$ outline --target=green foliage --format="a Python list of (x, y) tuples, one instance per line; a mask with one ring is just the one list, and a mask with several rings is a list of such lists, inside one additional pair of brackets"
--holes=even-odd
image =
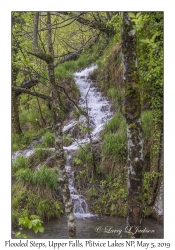
[[(42, 226), (43, 222), (39, 216), (35, 215), (31, 215), (30, 218), (30, 220), (28, 217), (20, 218), (17, 220), (19, 221), (18, 225), (23, 227), (25, 228), (32, 229), (35, 233), (42, 232), (40, 233), (44, 232), (44, 227)], [(28, 238), (28, 237), (20, 232), (17, 232), (15, 235), (16, 238)]]
[(116, 160), (116, 161), (120, 163), (124, 163), (126, 161), (127, 151), (127, 146), (125, 138), (123, 138), (123, 136), (117, 133), (117, 134), (110, 133), (106, 135), (102, 145), (102, 154), (108, 156), (109, 158), (113, 156)]
[(17, 181), (20, 182), (27, 182), (33, 185), (35, 185), (43, 187), (47, 187), (51, 189), (56, 189), (58, 186), (57, 181), (57, 177), (56, 170), (54, 169), (49, 169), (45, 166), (41, 166), (39, 170), (35, 170), (34, 173), (31, 169), (27, 168), (26, 169), (22, 168), (17, 171), (15, 175)]
[(51, 210), (50, 204), (49, 204), (47, 199), (43, 199), (39, 201), (36, 205), (36, 210), (37, 214), (41, 216), (42, 217), (44, 217), (47, 213), (47, 218), (52, 218), (56, 216), (59, 217), (59, 216), (63, 211), (59, 203), (59, 202), (53, 200), (49, 201), (53, 203), (52, 207), (53, 207)]
[[(35, 108), (24, 109), (20, 108), (22, 109), (20, 113), (20, 122), (21, 126), (25, 125), (27, 123), (32, 125), (36, 127), (38, 125), (37, 121), (39, 117), (38, 116), (38, 110)], [(23, 103), (24, 101), (25, 103), (25, 100), (23, 96), (23, 101), (21, 101), (21, 106)], [(28, 98), (27, 99), (28, 101)]]
[(87, 195), (88, 200), (90, 200), (95, 197), (96, 197), (98, 193), (97, 190), (93, 185), (89, 190), (88, 188)]
[(115, 133), (121, 126), (121, 124), (124, 120), (122, 116), (118, 113), (117, 112), (109, 122), (105, 124), (105, 130), (108, 132)]
[(110, 97), (113, 102), (116, 100), (118, 95), (117, 96), (118, 92), (117, 94), (117, 89), (113, 87), (109, 88), (111, 89), (108, 89), (107, 93), (109, 97)]
[(12, 169), (13, 173), (14, 173), (21, 169), (25, 169), (29, 168), (29, 166), (27, 158), (21, 155), (19, 155), (12, 164)]
[[(51, 155), (51, 151), (46, 149), (38, 148), (37, 148), (35, 152), (35, 154), (39, 162), (40, 162), (46, 159)], [(41, 145), (38, 145), (39, 148)]]
[(143, 198), (145, 206), (146, 206), (147, 202), (149, 198), (149, 196), (151, 196), (153, 191), (152, 190), (152, 186), (156, 179), (162, 176), (162, 173), (154, 171), (152, 172), (146, 172), (144, 173), (143, 184)]
[(115, 87), (111, 87), (107, 90), (107, 94), (110, 99), (112, 102), (118, 109), (119, 111), (121, 108), (121, 104), (124, 99), (124, 88), (116, 88), (116, 85)]
[(147, 111), (142, 112), (141, 116), (142, 122), (143, 137), (145, 141), (153, 136), (153, 112), (151, 110), (147, 110)]
[(97, 46), (101, 46), (103, 45), (96, 44), (90, 48), (83, 51), (83, 54), (82, 52), (76, 61), (74, 61), (72, 60), (64, 62), (63, 64), (58, 65), (55, 69), (55, 74), (56, 78), (66, 78), (72, 76), (74, 76), (73, 75), (75, 71), (83, 68), (86, 67), (91, 64), (94, 63), (95, 59), (98, 57), (98, 53)]
[(20, 150), (25, 148), (25, 147), (31, 143), (32, 143), (33, 140), (41, 136), (45, 133), (44, 129), (41, 129), (37, 131), (31, 130), (25, 131), (20, 135), (16, 134), (12, 134), (12, 151)]
[(92, 172), (93, 173), (94, 166), (93, 165), (93, 159), (90, 146), (91, 145), (87, 144), (85, 145), (80, 147), (78, 150), (76, 155), (73, 159), (73, 163), (79, 166), (81, 166), (82, 169), (81, 169), (76, 177), (77, 182), (81, 183), (81, 180), (86, 181), (84, 180), (88, 180), (93, 176)]
[(79, 150), (77, 152), (76, 156), (73, 161), (77, 164), (80, 164), (85, 165), (92, 162), (92, 156), (90, 152), (90, 145), (88, 144), (84, 146), (79, 148)]
[(47, 166), (43, 166), (38, 170), (34, 171), (33, 175), (33, 179), (32, 181), (34, 185), (39, 185), (44, 187), (44, 186), (49, 188), (52, 189), (56, 189), (58, 187), (57, 180), (57, 176), (56, 169), (49, 169), (45, 167)]
[(112, 178), (111, 176), (107, 176), (106, 174), (106, 178), (100, 181), (99, 187), (98, 189), (94, 187), (94, 186), (87, 190), (87, 196), (89, 201), (92, 200), (93, 205), (92, 203), (91, 209), (92, 209), (94, 213), (101, 214), (111, 215), (116, 216), (126, 216), (127, 212), (127, 200), (126, 202), (127, 194), (127, 188), (125, 184), (125, 182), (123, 182), (123, 176), (119, 176), (118, 178)]
[(29, 134), (30, 133), (23, 133), (22, 135), (14, 134), (12, 134), (12, 150), (14, 151), (22, 149), (27, 145), (31, 143), (31, 139), (32, 140)]
[(32, 179), (33, 175), (31, 169), (27, 168), (28, 169), (22, 169), (24, 168), (20, 169), (16, 172), (15, 176), (17, 181), (29, 182), (32, 183)]
[(68, 146), (72, 144), (73, 140), (73, 139), (70, 135), (64, 134), (63, 137), (63, 142), (64, 146)]
[[(46, 185), (45, 182), (47, 181), (47, 177), (41, 176), (41, 173), (36, 177), (35, 175), (35, 180), (34, 180), (37, 184), (26, 182), (24, 183), (22, 180), (14, 183), (12, 189), (12, 222), (13, 228), (19, 227), (18, 226), (18, 219), (21, 217), (25, 218), (26, 217), (30, 217), (30, 215), (34, 214), (39, 215), (42, 219), (43, 220), (48, 220), (54, 218), (58, 218), (63, 211), (61, 203), (58, 200), (57, 191), (49, 188), (53, 188), (53, 181), (49, 180), (49, 181)], [(49, 171), (50, 178), (51, 177), (52, 179), (52, 177)], [(43, 180), (38, 179), (41, 177), (42, 179)], [(46, 171), (45, 174), (47, 174)]]
[(151, 156), (152, 162), (151, 164), (154, 169), (155, 165), (155, 162), (159, 162), (156, 159), (159, 155), (161, 147), (161, 138), (163, 130), (163, 12), (153, 12), (149, 13), (142, 13), (143, 19), (143, 27), (139, 31), (137, 35), (138, 39), (137, 43), (138, 51), (138, 56), (139, 74), (141, 90), (141, 95), (143, 106), (144, 108), (146, 102), (152, 110), (152, 126), (150, 130), (152, 130), (152, 138), (153, 144), (151, 148)]
[(72, 76), (76, 65), (75, 65), (74, 61), (69, 61), (67, 62), (66, 62), (62, 64), (61, 64), (55, 68), (55, 76), (56, 78), (63, 77), (68, 77)]
[(119, 14), (118, 12), (117, 14), (112, 16), (111, 20), (108, 21), (107, 26), (108, 27), (113, 27), (115, 31), (116, 34), (114, 36), (116, 43), (120, 43), (121, 39), (121, 31), (122, 17), (121, 13)]
[(43, 137), (42, 144), (44, 147), (50, 147), (54, 146), (54, 141), (55, 139), (53, 133), (49, 132), (46, 132)]

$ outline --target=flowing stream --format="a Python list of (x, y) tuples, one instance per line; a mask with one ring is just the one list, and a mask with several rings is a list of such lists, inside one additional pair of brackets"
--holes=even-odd
[[(91, 135), (92, 140), (98, 140), (100, 132), (103, 128), (104, 123), (112, 117), (112, 113), (110, 111), (110, 105), (106, 98), (102, 97), (101, 93), (97, 91), (97, 88), (93, 87), (93, 83), (89, 78), (88, 80), (88, 76), (97, 66), (92, 66), (85, 69), (80, 72), (75, 72), (74, 77), (75, 81), (80, 91), (81, 97), (79, 103), (79, 107), (88, 110), (89, 124), (92, 130)], [(86, 201), (83, 195), (77, 194), (77, 190), (74, 187), (74, 174), (71, 169), (70, 163), (72, 150), (77, 150), (79, 146), (90, 142), (88, 135), (89, 134), (85, 134), (83, 138), (78, 138), (69, 146), (64, 148), (67, 156), (66, 169), (68, 174), (69, 180), (69, 187), (71, 196), (74, 206), (74, 213), (76, 218), (85, 218), (94, 217), (95, 215), (88, 213), (88, 206)], [(77, 121), (73, 120), (68, 125), (63, 128), (64, 133), (68, 128), (71, 134), (71, 130), (75, 126)], [(82, 126), (87, 126), (87, 118), (81, 115), (78, 122), (82, 124)]]
[[(126, 227), (126, 219), (115, 217), (109, 217), (96, 215), (89, 213), (87, 203), (83, 195), (77, 193), (77, 191), (74, 186), (74, 173), (71, 167), (71, 158), (72, 152), (78, 149), (80, 145), (91, 142), (87, 134), (84, 137), (78, 138), (69, 146), (64, 148), (66, 156), (66, 169), (69, 180), (69, 187), (71, 196), (74, 206), (74, 213), (76, 218), (77, 230), (77, 238), (127, 238)], [(98, 140), (100, 131), (102, 130), (105, 123), (112, 117), (111, 106), (105, 97), (93, 86), (93, 82), (88, 77), (89, 75), (97, 66), (92, 66), (74, 74), (75, 81), (80, 91), (81, 97), (79, 102), (79, 106), (88, 110), (89, 120), (89, 124), (92, 130), (91, 133), (91, 137), (93, 141)], [(31, 238), (68, 238), (67, 229), (67, 221), (65, 216), (64, 216), (57, 220), (46, 222), (44, 225), (45, 229), (44, 233), (35, 235), (33, 232), (26, 230), (26, 234)], [(154, 220), (146, 219), (144, 221), (145, 232), (143, 234), (143, 238), (163, 238), (163, 227)], [(13, 159), (17, 157), (17, 155), (22, 154), (28, 157), (30, 155), (34, 152), (34, 149), (30, 148), (25, 150), (16, 152), (11, 155)], [(71, 133), (78, 121), (73, 120), (63, 128), (63, 132), (67, 132)], [(87, 118), (81, 115), (78, 122), (87, 126)]]

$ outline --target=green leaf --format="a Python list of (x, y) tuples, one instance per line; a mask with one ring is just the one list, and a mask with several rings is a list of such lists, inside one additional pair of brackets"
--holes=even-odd
[(115, 210), (115, 206), (116, 205), (112, 204), (110, 210), (113, 211)]
[(158, 32), (156, 32), (150, 40), (152, 42), (154, 42), (156, 37), (158, 34)]
[(15, 234), (15, 238), (17, 238), (21, 236), (21, 232), (16, 232)]
[(30, 238), (26, 235), (24, 234), (20, 235), (24, 238)]
[(139, 18), (141, 16), (141, 12), (140, 12), (136, 14), (136, 18)]
[(36, 234), (38, 231), (38, 226), (35, 226), (33, 229)]
[(30, 222), (29, 218), (27, 217), (25, 217), (25, 222), (24, 226), (28, 227), (28, 226)]
[(140, 39), (141, 42), (145, 43), (150, 44), (150, 40), (148, 39)]
[(28, 226), (29, 229), (31, 229), (33, 225), (32, 221), (31, 220)]
[(40, 219), (40, 217), (36, 215), (31, 215), (30, 218), (33, 219)]
[(40, 226), (41, 227), (38, 227), (39, 232), (42, 232), (40, 233), (44, 232), (44, 227)]
[(18, 223), (18, 225), (24, 225), (25, 223), (25, 219), (23, 218), (19, 218)]
[(22, 232), (18, 232), (16, 233), (15, 234), (15, 238), (30, 238), (26, 235), (21, 233)]
[(154, 50), (157, 46), (157, 44), (155, 43), (150, 43), (150, 45)]
[(129, 12), (129, 17), (131, 18), (135, 18), (136, 17), (134, 13), (133, 12)]

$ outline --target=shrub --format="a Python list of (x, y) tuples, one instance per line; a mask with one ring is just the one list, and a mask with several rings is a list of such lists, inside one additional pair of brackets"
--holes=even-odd
[(18, 219), (22, 217), (24, 218), (34, 214), (41, 216), (42, 221), (43, 220), (48, 220), (54, 218), (58, 218), (63, 211), (62, 210), (62, 206), (58, 199), (56, 191), (51, 191), (50, 189), (42, 187), (32, 185), (25, 183), (25, 184), (21, 182), (17, 182), (13, 185), (12, 190), (12, 225), (15, 229), (18, 225)]
[(52, 199), (51, 200), (45, 199), (41, 199), (38, 203), (37, 201), (36, 208), (36, 213), (43, 218), (47, 219), (48, 221), (50, 218), (59, 217), (62, 212), (63, 214), (63, 211), (59, 202)]

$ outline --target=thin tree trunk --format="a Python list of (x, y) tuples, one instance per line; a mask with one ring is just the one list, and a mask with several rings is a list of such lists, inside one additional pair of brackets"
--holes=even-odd
[(123, 64), (123, 68), (125, 88), (125, 114), (127, 126), (128, 152), (128, 215), (127, 222), (129, 231), (131, 232), (133, 237), (140, 238), (141, 234), (136, 230), (141, 229), (142, 221), (142, 180), (143, 158), (143, 142), (141, 120), (141, 107), (140, 103), (139, 82), (137, 66), (136, 47), (136, 37), (132, 32), (133, 28), (132, 26), (133, 24), (127, 12), (123, 12), (122, 37), (122, 44)]
[(21, 134), (22, 132), (20, 125), (19, 116), (19, 106), (17, 97), (14, 91), (12, 91), (12, 122), (14, 134)]
[[(75, 219), (73, 211), (73, 207), (72, 200), (70, 196), (70, 192), (68, 184), (68, 179), (65, 167), (65, 161), (63, 145), (62, 123), (62, 119), (60, 110), (61, 106), (60, 91), (58, 90), (57, 89), (55, 81), (54, 68), (54, 61), (52, 60), (48, 64), (48, 68), (50, 84), (52, 100), (52, 109), (54, 118), (54, 122), (55, 140), (56, 163), (58, 167), (58, 183), (61, 185), (64, 204), (68, 222), (69, 237), (72, 238), (76, 238), (76, 226)], [(49, 52), (53, 59), (54, 58), (54, 54), (53, 50), (51, 34), (51, 19), (50, 12), (47, 12), (47, 16), (48, 38), (48, 42)]]
[(38, 97), (36, 97), (39, 109), (41, 119), (42, 123), (42, 129), (44, 127), (46, 123), (42, 114), (42, 112), (41, 107), (39, 102)]
[(51, 17), (50, 12), (47, 12), (47, 28), (48, 34), (47, 32), (48, 38), (48, 55), (41, 51), (38, 45), (38, 30), (39, 12), (36, 11), (34, 21), (33, 44), (35, 54), (34, 55), (47, 63), (50, 83), (51, 101), (51, 108), (53, 115), (54, 122), (55, 140), (55, 156), (56, 162), (58, 169), (58, 182), (62, 189), (63, 200), (67, 217), (68, 223), (69, 238), (76, 238), (76, 226), (75, 219), (73, 211), (73, 206), (68, 185), (68, 179), (65, 167), (65, 162), (63, 146), (62, 123), (63, 123), (61, 114), (62, 104), (61, 105), (60, 91), (56, 85), (54, 71), (54, 55), (52, 39)]

